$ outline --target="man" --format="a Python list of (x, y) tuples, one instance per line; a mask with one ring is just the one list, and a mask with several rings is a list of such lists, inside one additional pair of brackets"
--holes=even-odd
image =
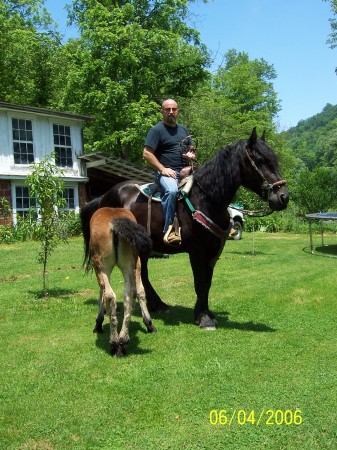
[(180, 170), (196, 157), (192, 142), (187, 129), (183, 126), (177, 123), (177, 118), (179, 111), (177, 103), (172, 99), (166, 99), (161, 106), (162, 121), (149, 130), (146, 139), (143, 154), (145, 159), (156, 171), (156, 181), (162, 188), (164, 192), (162, 199), (162, 204), (164, 216), (164, 243), (172, 245), (179, 245), (181, 241), (180, 234), (176, 234), (173, 229), (173, 221), (176, 210), (176, 206), (178, 190), (178, 183)]

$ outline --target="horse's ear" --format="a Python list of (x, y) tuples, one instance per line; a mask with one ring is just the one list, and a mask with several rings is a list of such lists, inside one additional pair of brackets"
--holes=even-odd
[(266, 138), (265, 140), (266, 134), (266, 130), (264, 130), (262, 136), (261, 135), (261, 140), (265, 142)]
[(254, 127), (251, 134), (250, 138), (248, 140), (248, 145), (249, 147), (253, 147), (256, 144), (257, 140), (257, 136), (256, 127)]

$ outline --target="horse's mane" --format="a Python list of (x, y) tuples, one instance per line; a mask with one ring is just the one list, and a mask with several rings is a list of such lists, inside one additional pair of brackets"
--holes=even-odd
[[(224, 203), (224, 191), (227, 186), (240, 185), (240, 168), (243, 158), (243, 154), (242, 150), (245, 141), (240, 141), (235, 144), (229, 145), (219, 150), (214, 157), (196, 170), (194, 174), (195, 179), (200, 186), (208, 193), (212, 193), (212, 197), (215, 202)], [(232, 195), (229, 191), (227, 195)]]
[[(244, 163), (245, 151), (247, 147), (248, 140), (241, 140), (219, 150), (214, 157), (196, 170), (194, 174), (195, 179), (201, 188), (209, 194), (211, 193), (214, 202), (223, 203), (227, 198), (230, 202), (237, 189), (241, 184), (241, 169)], [(268, 164), (272, 169), (277, 170), (278, 166), (278, 160), (276, 155), (270, 147), (262, 140), (257, 140), (250, 152), (251, 155), (255, 161), (257, 156), (268, 162)]]

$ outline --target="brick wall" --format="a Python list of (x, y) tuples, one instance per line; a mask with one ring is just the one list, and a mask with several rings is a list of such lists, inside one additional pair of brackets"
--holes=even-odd
[[(11, 207), (12, 207), (11, 191), (11, 181), (7, 180), (0, 180), (0, 198), (4, 198), (9, 202)], [(5, 225), (3, 224), (9, 225), (12, 223), (12, 219), (10, 215), (5, 218), (1, 215), (1, 209), (0, 211), (0, 225)]]

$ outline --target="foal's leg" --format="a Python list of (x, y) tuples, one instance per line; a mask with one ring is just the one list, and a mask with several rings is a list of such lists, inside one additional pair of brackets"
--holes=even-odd
[(106, 311), (110, 319), (110, 336), (109, 340), (111, 348), (111, 353), (115, 354), (118, 348), (119, 343), (118, 330), (117, 307), (116, 300), (116, 296), (110, 284), (109, 278), (112, 269), (110, 265), (107, 269), (103, 270), (104, 264), (99, 264), (94, 261), (93, 260), (93, 264), (100, 289), (101, 294), (100, 309), (96, 321), (96, 326), (103, 322), (102, 317)]
[(118, 352), (119, 344), (118, 328), (117, 307), (116, 296), (109, 283), (109, 289), (105, 293), (107, 308), (107, 313), (110, 319), (110, 336), (109, 341), (111, 354), (114, 355)]
[(112, 355), (115, 355), (118, 349), (119, 345), (118, 326), (117, 311), (117, 307), (116, 296), (110, 284), (109, 279), (105, 274), (103, 274), (105, 285), (103, 296), (103, 305), (105, 305), (106, 311), (109, 317), (110, 321), (110, 338), (109, 336), (110, 350)]
[(152, 333), (157, 331), (152, 322), (152, 320), (147, 307), (144, 287), (142, 283), (141, 277), (141, 273), (140, 258), (137, 259), (135, 278), (136, 277), (137, 298), (139, 302), (143, 319), (143, 321), (149, 333)]
[(130, 340), (129, 333), (129, 326), (131, 318), (133, 307), (134, 300), (136, 296), (136, 291), (135, 276), (133, 267), (128, 267), (121, 267), (123, 275), (124, 281), (124, 286), (125, 286), (123, 295), (124, 299), (124, 314), (122, 326), (119, 335), (119, 346), (116, 355), (119, 356), (126, 356), (126, 346)]
[(94, 333), (103, 333), (103, 326), (104, 316), (106, 312), (104, 307), (103, 304), (103, 290), (104, 289), (100, 288), (99, 299), (99, 310), (98, 314), (96, 318), (96, 322), (95, 326), (93, 330)]

